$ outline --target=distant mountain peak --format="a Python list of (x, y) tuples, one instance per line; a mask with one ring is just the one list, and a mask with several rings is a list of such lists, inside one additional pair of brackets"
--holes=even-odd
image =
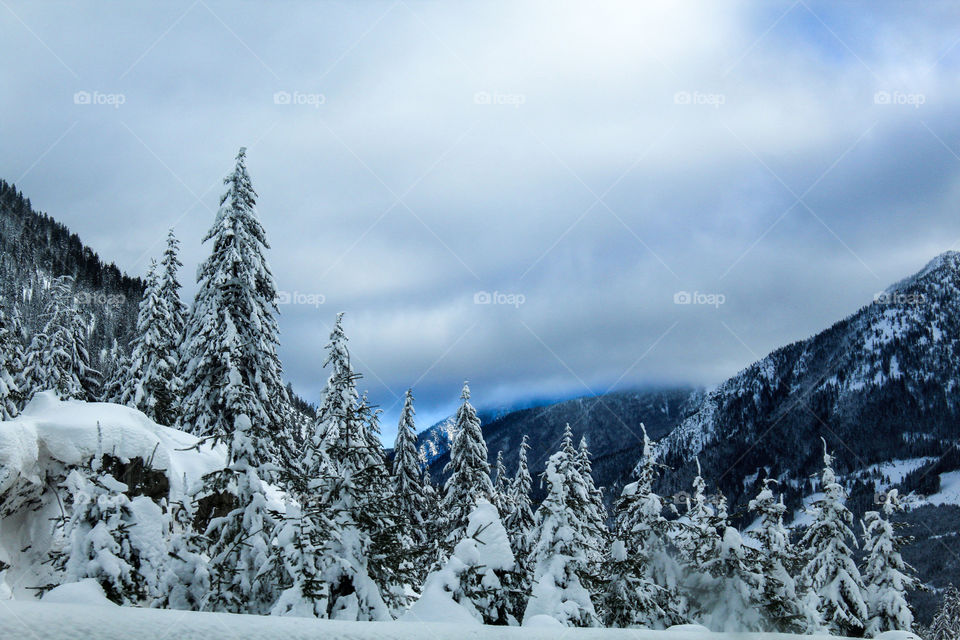
[(950, 250), (942, 253), (932, 259), (918, 272), (901, 280), (887, 288), (884, 292), (889, 293), (901, 292), (924, 280), (941, 280), (945, 277), (951, 277), (956, 278), (960, 273), (960, 251), (954, 251)]

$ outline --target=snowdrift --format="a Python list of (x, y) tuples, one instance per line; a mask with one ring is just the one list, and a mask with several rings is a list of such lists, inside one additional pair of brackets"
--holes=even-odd
[[(55, 393), (47, 391), (38, 394), (15, 420), (0, 422), (0, 561), (13, 565), (5, 574), (6, 583), (17, 598), (34, 598), (34, 593), (27, 588), (44, 585), (50, 576), (49, 564), (44, 563), (51, 548), (56, 544), (54, 522), (63, 516), (65, 491), (59, 486), (69, 470), (109, 455), (123, 463), (138, 459), (165, 475), (169, 484), (168, 499), (177, 500), (206, 474), (224, 466), (225, 447), (197, 447), (198, 439), (190, 434), (154, 423), (138, 410), (114, 404), (59, 400)], [(157, 509), (149, 498), (136, 498), (134, 507)], [(4, 590), (0, 573), (0, 594)]]
[(797, 636), (778, 634), (729, 634), (705, 632), (690, 627), (664, 631), (650, 631), (631, 629), (582, 629), (547, 627), (503, 627), (433, 623), (385, 622), (351, 622), (132, 608), (12, 601), (0, 603), (0, 638), (30, 638), (34, 640), (127, 640), (132, 637), (141, 640), (242, 640), (247, 638), (259, 640), (427, 640), (555, 640), (562, 638), (569, 640), (754, 640), (797, 639), (812, 640), (828, 636)]

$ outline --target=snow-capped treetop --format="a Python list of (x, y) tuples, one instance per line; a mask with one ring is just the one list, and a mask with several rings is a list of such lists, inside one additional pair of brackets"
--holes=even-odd
[(480, 498), (489, 499), (493, 493), (493, 487), (490, 478), (490, 466), (487, 460), (488, 452), (476, 411), (469, 401), (470, 395), (469, 384), (465, 383), (460, 397), (462, 401), (457, 413), (457, 435), (452, 445), (450, 461), (443, 470), (451, 475), (445, 485), (441, 508), (445, 521), (445, 545), (453, 545), (463, 536), (468, 518)]
[(187, 309), (180, 297), (181, 285), (179, 281), (178, 271), (182, 264), (179, 258), (179, 241), (174, 234), (174, 230), (171, 226), (168, 233), (166, 247), (161, 262), (162, 272), (161, 277), (160, 290), (166, 304), (169, 315), (170, 331), (177, 339), (176, 347), (179, 349), (185, 327)]
[(176, 374), (177, 364), (177, 352), (180, 336), (174, 332), (176, 319), (163, 290), (165, 275), (159, 271), (156, 261), (151, 261), (145, 291), (139, 307), (136, 334), (132, 344), (132, 350), (120, 394), (120, 403), (138, 408), (156, 422), (167, 425), (175, 424), (176, 420), (180, 381)]
[(906, 591), (914, 590), (921, 586), (912, 567), (903, 560), (900, 550), (909, 540), (895, 534), (894, 524), (890, 522), (890, 516), (903, 508), (896, 488), (885, 493), (881, 511), (870, 511), (865, 514), (863, 523), (865, 566), (863, 578), (867, 588), (867, 603), (869, 614), (866, 630), (867, 637), (874, 637), (885, 631), (912, 631), (913, 615), (905, 596)]
[(398, 432), (394, 447), (393, 470), (393, 484), (399, 510), (411, 528), (410, 533), (421, 544), (426, 542), (425, 520), (428, 514), (415, 433), (413, 397), (412, 390), (407, 389), (399, 421)]
[(825, 496), (811, 506), (815, 519), (805, 533), (801, 545), (806, 550), (806, 565), (801, 574), (800, 581), (808, 593), (807, 609), (820, 611), (824, 623), (831, 632), (840, 635), (855, 635), (863, 630), (868, 613), (864, 597), (865, 588), (858, 568), (853, 558), (852, 546), (856, 547), (856, 539), (850, 527), (854, 517), (845, 505), (847, 494), (843, 486), (838, 482), (832, 466), (833, 458), (828, 452), (824, 441), (824, 467), (821, 477), (821, 488)]
[[(287, 396), (281, 379), (282, 369), (277, 353), (278, 333), (275, 283), (264, 253), (269, 246), (255, 210), (256, 195), (245, 166), (245, 150), (240, 150), (234, 171), (223, 180), (227, 186), (214, 223), (203, 241), (211, 241), (211, 254), (198, 268), (197, 278), (199, 286), (188, 323), (182, 358), (184, 393), (182, 424), (188, 431), (220, 441), (227, 441), (237, 415), (244, 413), (254, 423), (263, 424), (280, 438), (285, 426), (282, 422)], [(246, 387), (247, 392), (239, 393), (238, 386)]]
[(509, 535), (512, 547), (516, 553), (520, 562), (524, 562), (530, 550), (532, 542), (530, 536), (534, 523), (534, 514), (530, 494), (532, 487), (532, 479), (528, 467), (527, 452), (530, 447), (528, 443), (528, 436), (524, 435), (518, 452), (518, 464), (516, 473), (509, 486), (503, 519), (504, 525)]

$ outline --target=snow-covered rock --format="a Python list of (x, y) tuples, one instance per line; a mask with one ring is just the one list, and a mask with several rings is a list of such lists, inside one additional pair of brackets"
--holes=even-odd
[(44, 479), (51, 466), (65, 467), (86, 464), (96, 457), (107, 453), (125, 462), (138, 457), (155, 469), (164, 471), (170, 481), (172, 499), (178, 499), (185, 489), (184, 477), (188, 484), (198, 481), (203, 475), (223, 466), (225, 457), (225, 448), (197, 447), (198, 439), (190, 434), (154, 423), (138, 410), (110, 403), (90, 403), (73, 400), (60, 401), (52, 390), (37, 394), (17, 419), (0, 423), (0, 498), (18, 482), (43, 486)]
[[(54, 392), (38, 393), (17, 419), (0, 422), (0, 561), (12, 565), (0, 579), (0, 597), (11, 588), (15, 597), (33, 597), (30, 588), (58, 581), (48, 560), (48, 553), (58, 543), (55, 525), (70, 516), (67, 489), (62, 485), (70, 469), (90, 464), (108, 454), (124, 463), (139, 458), (151, 468), (165, 473), (170, 488), (167, 498), (176, 502), (206, 474), (224, 466), (225, 447), (199, 446), (198, 437), (153, 422), (138, 410), (110, 403), (89, 403), (72, 400), (61, 401)], [(140, 496), (131, 499), (136, 514), (137, 539), (143, 541), (161, 540), (160, 507), (149, 498)], [(143, 550), (149, 563), (159, 565), (165, 551), (157, 544)], [(108, 490), (119, 493), (128, 490), (125, 484), (104, 475)], [(271, 488), (270, 496), (271, 508), (282, 503), (279, 492)]]

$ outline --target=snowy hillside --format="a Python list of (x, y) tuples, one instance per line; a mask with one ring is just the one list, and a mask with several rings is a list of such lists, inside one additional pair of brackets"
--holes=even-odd
[[(190, 640), (238, 640), (249, 638), (260, 640), (445, 640), (556, 640), (561, 637), (570, 640), (714, 640), (788, 639), (801, 637), (782, 634), (722, 634), (682, 627), (666, 631), (644, 631), (632, 629), (576, 629), (551, 626), (514, 628), (464, 625), (448, 623), (396, 622), (349, 622), (210, 613), (123, 608), (106, 603), (100, 608), (86, 604), (52, 604), (41, 602), (5, 602), (0, 605), (0, 637), (39, 640), (82, 640), (95, 637), (101, 640), (158, 640), (167, 639)], [(898, 635), (889, 640), (905, 640), (912, 636)], [(801, 636), (807, 639), (830, 636)]]

